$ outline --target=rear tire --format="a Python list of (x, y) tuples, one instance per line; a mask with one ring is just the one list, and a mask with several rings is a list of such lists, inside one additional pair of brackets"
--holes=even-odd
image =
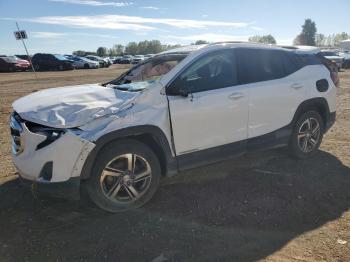
[(59, 71), (63, 71), (64, 69), (63, 65), (59, 65), (58, 68)]
[(289, 144), (289, 151), (290, 155), (298, 159), (305, 159), (311, 157), (317, 153), (319, 148), (322, 141), (324, 130), (324, 123), (322, 118), (318, 112), (314, 111), (308, 111), (299, 117), (293, 129)]
[(161, 170), (159, 161), (155, 153), (148, 147), (142, 143), (135, 140), (127, 139), (126, 140), (113, 142), (104, 147), (98, 155), (94, 165), (89, 179), (83, 184), (90, 198), (97, 206), (106, 211), (115, 213), (140, 207), (149, 201), (156, 191), (160, 182)]

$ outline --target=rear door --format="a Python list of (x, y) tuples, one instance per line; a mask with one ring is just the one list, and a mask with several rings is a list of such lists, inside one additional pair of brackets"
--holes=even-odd
[(251, 138), (270, 133), (288, 125), (292, 121), (295, 111), (300, 104), (306, 98), (307, 88), (304, 81), (298, 77), (295, 73), (298, 69), (296, 65), (291, 64), (288, 51), (269, 49), (257, 49), (241, 48), (237, 50), (238, 70), (239, 80), (240, 84), (245, 85), (249, 93), (249, 112), (248, 137)]
[(204, 55), (191, 64), (188, 68), (184, 70), (170, 86), (168, 86), (167, 93), (172, 93), (171, 90), (181, 89), (188, 89), (191, 93), (188, 97), (184, 97), (177, 95), (168, 95), (175, 147), (177, 155), (182, 155), (211, 148), (229, 144), (235, 142), (245, 140), (247, 137), (248, 97), (245, 89), (237, 85), (237, 74), (235, 57), (233, 50), (221, 50)]

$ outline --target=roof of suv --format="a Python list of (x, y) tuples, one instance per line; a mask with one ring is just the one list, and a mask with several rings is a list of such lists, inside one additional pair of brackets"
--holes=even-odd
[(264, 49), (287, 50), (294, 51), (299, 53), (310, 54), (315, 54), (321, 51), (317, 47), (305, 46), (279, 46), (275, 45), (258, 43), (250, 42), (218, 42), (216, 43), (207, 44), (199, 45), (193, 45), (185, 46), (173, 49), (160, 53), (161, 55), (163, 54), (176, 53), (190, 53), (194, 51), (212, 49), (210, 50), (220, 49), (224, 47), (244, 47)]

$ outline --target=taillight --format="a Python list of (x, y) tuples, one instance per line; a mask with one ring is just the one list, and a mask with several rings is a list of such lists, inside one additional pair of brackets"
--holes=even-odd
[(333, 82), (336, 86), (338, 86), (339, 80), (337, 72), (333, 71), (331, 71), (330, 74), (330, 76)]

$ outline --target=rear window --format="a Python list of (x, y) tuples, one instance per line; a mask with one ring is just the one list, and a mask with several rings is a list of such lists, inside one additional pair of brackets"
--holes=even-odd
[(67, 61), (68, 59), (62, 55), (55, 55), (53, 56), (59, 60), (63, 61)]

